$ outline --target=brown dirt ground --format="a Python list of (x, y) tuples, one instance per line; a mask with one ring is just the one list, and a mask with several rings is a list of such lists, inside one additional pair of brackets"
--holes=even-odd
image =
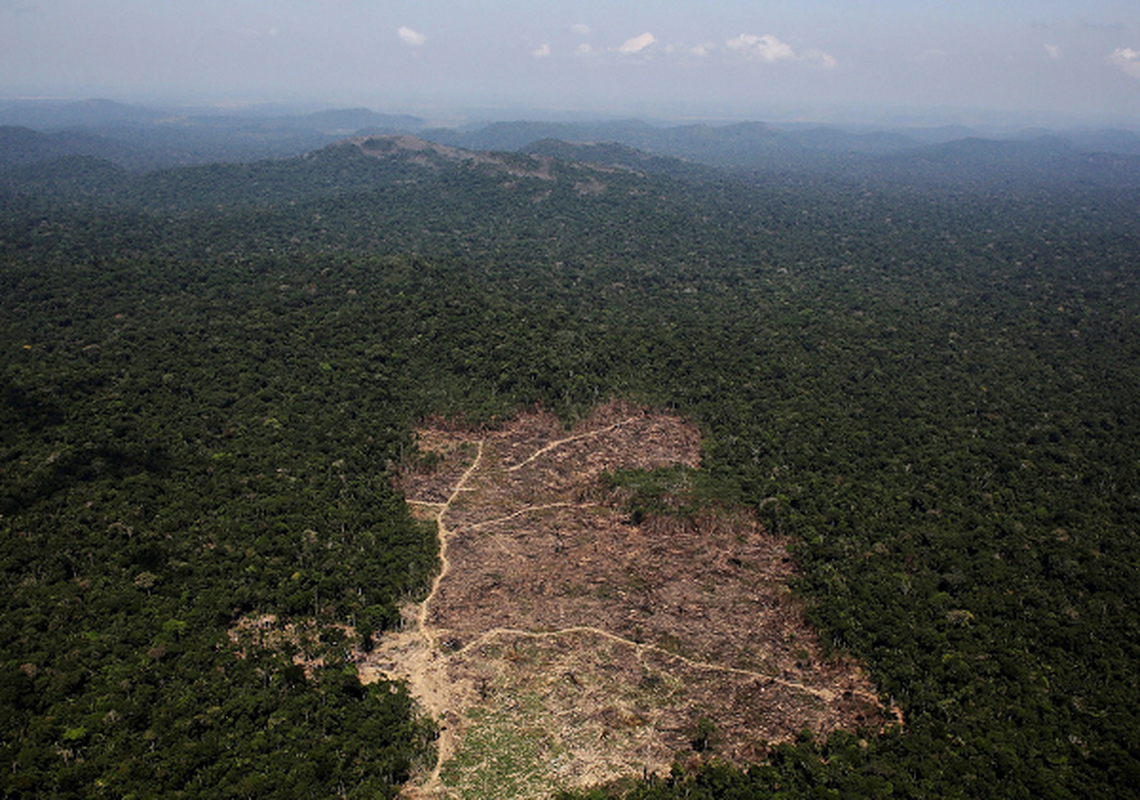
[(611, 402), (567, 433), (550, 413), (527, 412), (499, 431), (470, 431), (438, 423), (419, 432), (419, 452), (437, 454), (433, 467), (406, 471), (399, 483), (416, 513), (439, 524), (442, 567), (425, 602), (406, 608), (404, 630), (387, 636), (360, 664), (362, 679), (402, 678), (441, 728), (438, 763), (424, 771), (408, 794), (423, 797), (541, 796), (559, 788), (578, 787), (648, 771), (666, 773), (676, 754), (689, 752), (697, 719), (707, 718), (716, 724), (715, 756), (740, 763), (761, 758), (768, 744), (788, 740), (807, 727), (820, 738), (836, 728), (879, 727), (886, 723), (881, 703), (863, 671), (852, 660), (826, 660), (786, 583), (793, 569), (784, 544), (742, 509), (710, 512), (696, 518), (650, 516), (635, 526), (597, 479), (608, 470), (699, 464), (700, 433), (679, 418)]

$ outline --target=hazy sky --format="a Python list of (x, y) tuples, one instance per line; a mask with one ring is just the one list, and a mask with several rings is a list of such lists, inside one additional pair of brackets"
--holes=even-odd
[(563, 0), (396, 0), (0, 0), (0, 97), (44, 95), (154, 101), (162, 99), (208, 103), (303, 100), (395, 110), (473, 106), (526, 106), (644, 112), (745, 115), (778, 107), (809, 116), (826, 116), (836, 109), (881, 106), (1059, 112), (1140, 122), (1140, 0), (845, 0), (708, 0), (704, 2)]

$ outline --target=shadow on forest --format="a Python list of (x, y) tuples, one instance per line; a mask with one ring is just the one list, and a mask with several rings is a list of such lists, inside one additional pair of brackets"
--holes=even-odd
[(4, 431), (10, 435), (17, 433), (17, 426), (25, 432), (36, 432), (48, 427), (59, 425), (63, 422), (63, 414), (59, 407), (53, 403), (46, 401), (19, 385), (5, 381), (0, 381), (0, 412)]
[(21, 486), (13, 486), (0, 497), (0, 514), (7, 515), (18, 513), (43, 500), (76, 485), (102, 479), (117, 481), (143, 473), (168, 474), (170, 465), (170, 457), (160, 448), (140, 444), (124, 448), (105, 444), (90, 444), (79, 450), (60, 456), (48, 469), (35, 474)]

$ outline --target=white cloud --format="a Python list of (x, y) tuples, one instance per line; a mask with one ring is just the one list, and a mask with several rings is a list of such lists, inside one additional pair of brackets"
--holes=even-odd
[(552, 51), (550, 45), (547, 43), (544, 44), (532, 51), (531, 54), (536, 58), (545, 58), (550, 56)]
[(743, 51), (749, 58), (756, 58), (769, 63), (784, 59), (795, 59), (795, 53), (791, 46), (783, 42), (773, 35), (767, 34), (760, 36), (749, 34), (743, 34), (738, 37), (727, 41), (726, 44), (730, 49)]
[(627, 40), (616, 50), (623, 54), (634, 54), (642, 51), (656, 42), (656, 37), (652, 34), (647, 32)]
[(811, 49), (806, 54), (806, 58), (817, 61), (822, 68), (829, 70), (834, 69), (838, 63), (836, 59), (831, 55), (823, 51), (816, 49)]
[(425, 43), (426, 39), (425, 35), (407, 27), (400, 27), (397, 32), (398, 36), (402, 43), (411, 47), (416, 47), (421, 46)]
[(709, 53), (713, 45), (707, 44), (701, 44), (690, 49), (690, 54), (700, 57), (706, 57)]
[(1140, 78), (1140, 50), (1136, 50), (1129, 48), (1117, 48), (1109, 55), (1108, 60), (1126, 73), (1134, 77)]
[[(823, 69), (832, 70), (838, 66), (837, 58), (828, 53), (816, 48), (809, 49), (802, 55), (797, 55), (791, 45), (770, 34), (760, 35), (743, 34), (724, 43), (728, 49), (741, 52), (745, 58), (770, 63), (787, 60), (805, 62), (813, 62)], [(714, 48), (712, 44), (705, 44), (691, 51), (694, 55), (704, 55)]]
[(576, 50), (576, 55), (583, 57), (594, 55), (594, 49), (587, 43), (581, 43)]
[(1057, 45), (1045, 44), (1044, 47), (1049, 58), (1055, 60), (1060, 58), (1062, 54), (1061, 48)]
[(582, 24), (576, 24), (571, 27), (571, 31), (576, 34), (583, 35), (583, 36), (588, 35), (592, 32), (588, 25)]

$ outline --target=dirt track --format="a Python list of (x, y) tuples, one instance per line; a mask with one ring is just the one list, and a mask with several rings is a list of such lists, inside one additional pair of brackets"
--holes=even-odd
[(677, 418), (611, 403), (567, 434), (553, 416), (531, 412), (499, 431), (475, 432), (438, 426), (420, 432), (420, 452), (437, 454), (435, 468), (405, 473), (401, 485), (415, 512), (438, 523), (442, 567), (425, 602), (405, 609), (405, 630), (385, 637), (360, 669), (366, 681), (382, 676), (406, 679), (427, 713), (441, 723), (438, 761), (408, 792), (419, 797), (542, 796), (559, 787), (580, 786), (645, 771), (666, 772), (676, 753), (690, 750), (699, 719), (711, 720), (718, 730), (712, 744), (718, 757), (742, 761), (759, 758), (768, 743), (788, 739), (806, 727), (821, 736), (834, 728), (881, 725), (878, 699), (855, 664), (822, 661), (817, 642), (785, 588), (790, 566), (784, 546), (741, 510), (710, 513), (699, 518), (649, 517), (636, 526), (599, 487), (598, 475), (615, 469), (699, 466), (699, 433)]

